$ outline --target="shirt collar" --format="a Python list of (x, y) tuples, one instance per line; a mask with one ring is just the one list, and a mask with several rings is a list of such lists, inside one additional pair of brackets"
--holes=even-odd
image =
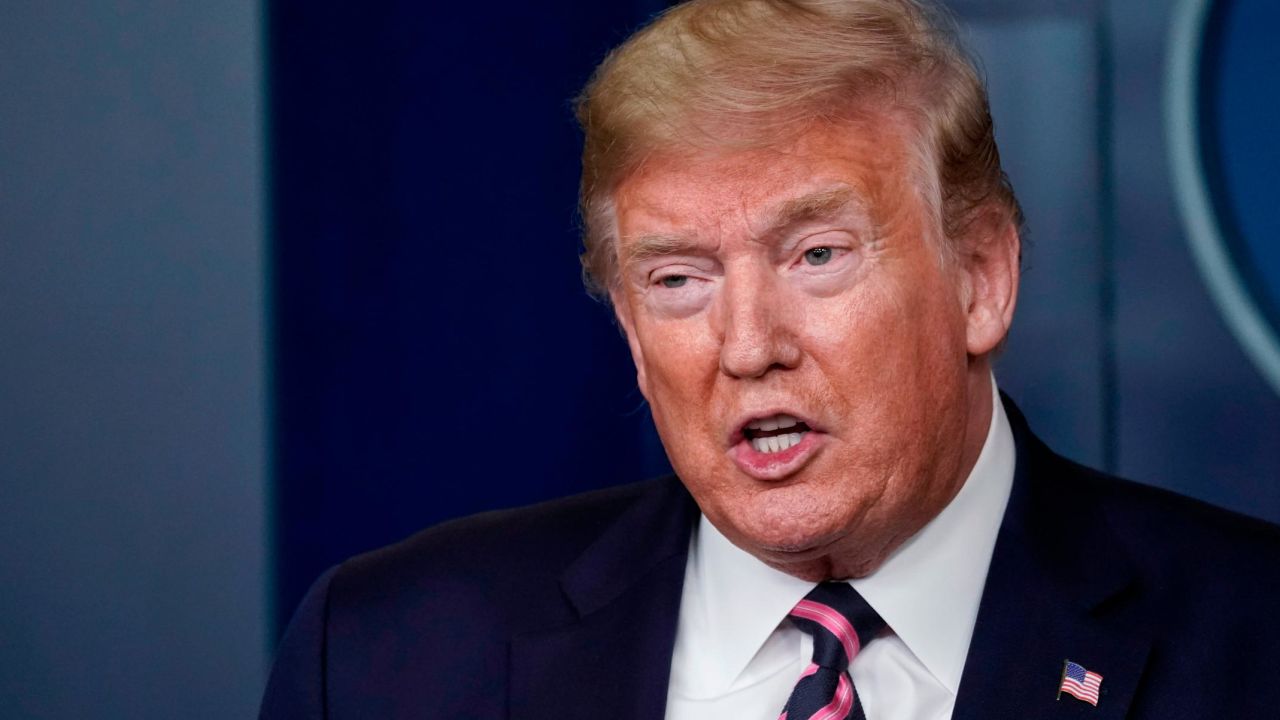
[[(944, 510), (897, 550), (871, 576), (850, 581), (936, 679), (953, 694), (957, 693), (995, 540), (1012, 485), (1015, 457), (1012, 434), (993, 381), (993, 414), (983, 448), (965, 484)], [(724, 692), (731, 687), (792, 608), (814, 585), (772, 568), (732, 544), (703, 515), (693, 537), (677, 638), (699, 637), (703, 643), (696, 668), (683, 668), (700, 676), (695, 685)], [(676, 658), (687, 655), (677, 648)]]

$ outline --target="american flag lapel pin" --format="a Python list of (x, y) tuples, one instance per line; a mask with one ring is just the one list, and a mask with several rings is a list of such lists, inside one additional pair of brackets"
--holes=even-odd
[(1089, 703), (1094, 706), (1098, 705), (1101, 683), (1103, 678), (1100, 674), (1093, 672), (1078, 664), (1069, 660), (1064, 660), (1064, 663), (1057, 696), (1060, 701), (1063, 691), (1078, 699)]

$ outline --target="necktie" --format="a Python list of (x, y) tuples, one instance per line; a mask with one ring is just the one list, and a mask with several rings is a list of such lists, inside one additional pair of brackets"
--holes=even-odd
[(873, 638), (887, 625), (852, 587), (842, 582), (823, 582), (816, 587), (790, 612), (790, 618), (796, 626), (813, 637), (813, 662), (805, 669), (778, 720), (865, 720), (865, 714), (848, 672), (849, 665), (862, 647)]

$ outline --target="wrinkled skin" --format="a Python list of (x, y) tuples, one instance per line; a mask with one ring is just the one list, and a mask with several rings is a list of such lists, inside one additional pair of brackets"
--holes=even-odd
[[(773, 567), (809, 580), (865, 576), (947, 505), (962, 485), (983, 444), (992, 412), (988, 356), (1007, 333), (1016, 298), (1018, 239), (1005, 211), (993, 207), (972, 224), (961, 258), (943, 259), (940, 224), (911, 168), (920, 155), (907, 125), (888, 115), (814, 129), (786, 147), (715, 154), (655, 156), (622, 183), (615, 194), (620, 271), (611, 296), (635, 362), (638, 378), (673, 466), (709, 520), (734, 543)], [(777, 413), (792, 414), (812, 427), (801, 446), (775, 457), (753, 451), (741, 436), (747, 421)]]

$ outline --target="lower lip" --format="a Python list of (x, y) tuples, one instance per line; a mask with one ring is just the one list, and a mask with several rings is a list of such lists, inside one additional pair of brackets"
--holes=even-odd
[(801, 469), (816, 453), (822, 444), (822, 433), (811, 430), (804, 433), (799, 443), (785, 450), (768, 454), (756, 450), (746, 438), (732, 446), (728, 452), (729, 457), (741, 471), (755, 479), (773, 481), (782, 480)]

